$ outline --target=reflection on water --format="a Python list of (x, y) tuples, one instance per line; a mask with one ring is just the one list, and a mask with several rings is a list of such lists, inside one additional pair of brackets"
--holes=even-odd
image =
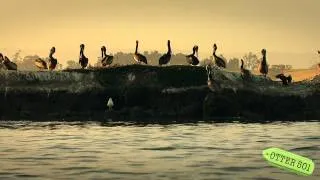
[[(0, 122), (0, 179), (59, 179), (63, 178), (72, 179), (192, 179), (256, 179), (260, 180), (267, 179), (320, 179), (320, 122), (296, 123), (250, 124), (207, 124), (203, 123), (195, 124), (151, 125), (114, 124), (84, 123), (79, 122), (71, 123), (52, 122), (48, 123), (22, 122)], [(262, 156), (262, 150), (269, 147), (278, 147), (312, 159), (316, 165), (312, 177), (304, 177), (269, 166)]]

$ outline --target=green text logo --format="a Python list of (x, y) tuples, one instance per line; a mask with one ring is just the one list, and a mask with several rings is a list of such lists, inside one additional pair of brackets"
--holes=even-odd
[(300, 175), (303, 175), (308, 176), (312, 174), (314, 169), (314, 163), (309, 159), (278, 148), (269, 148), (263, 151), (263, 157), (272, 165), (289, 171), (294, 172)]

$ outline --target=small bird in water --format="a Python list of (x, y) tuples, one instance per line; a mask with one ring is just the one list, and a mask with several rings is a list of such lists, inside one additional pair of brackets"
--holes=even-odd
[(3, 62), (3, 63), (7, 69), (8, 70), (17, 70), (17, 64), (9, 60), (10, 59), (6, 56), (5, 55)]
[(112, 64), (113, 60), (114, 57), (111, 55), (107, 55), (106, 52), (106, 48), (107, 47), (103, 46), (101, 48), (102, 59), (101, 60), (102, 66), (104, 66), (104, 67), (108, 65), (108, 66)]
[(82, 69), (86, 68), (88, 64), (88, 59), (84, 54), (84, 50), (85, 46), (86, 45), (82, 44), (80, 46), (80, 51), (79, 64), (81, 65)]
[(136, 47), (134, 55), (134, 60), (140, 64), (142, 62), (146, 64), (149, 64), (147, 62), (147, 58), (141, 54), (139, 53), (138, 52), (138, 48), (139, 42), (140, 41), (136, 40)]
[(198, 47), (196, 44), (193, 48), (193, 53), (189, 55), (186, 56), (187, 61), (190, 65), (194, 65), (194, 66), (199, 64), (198, 53)]
[(265, 78), (268, 73), (268, 67), (266, 59), (266, 49), (262, 49), (261, 54), (262, 52), (262, 60), (259, 67), (259, 71)]
[(241, 76), (243, 80), (249, 80), (251, 76), (251, 75), (250, 71), (244, 68), (244, 62), (242, 58), (241, 61), (241, 67), (240, 68), (241, 72)]
[(160, 57), (159, 62), (160, 67), (162, 65), (168, 64), (170, 62), (171, 56), (171, 52), (172, 54), (171, 49), (170, 41), (169, 39), (167, 43), (168, 49), (167, 53)]
[(292, 76), (290, 75), (286, 76), (282, 73), (279, 74), (275, 76), (275, 77), (281, 80), (283, 84), (283, 85), (287, 85), (291, 83), (292, 81)]
[(215, 64), (219, 67), (224, 68), (226, 68), (226, 63), (222, 58), (217, 56), (216, 54), (217, 46), (215, 43), (213, 46), (213, 56), (215, 60)]
[(55, 52), (55, 47), (52, 47), (50, 51), (49, 58), (49, 70), (51, 71), (55, 69), (57, 64), (57, 59), (53, 57), (53, 55)]

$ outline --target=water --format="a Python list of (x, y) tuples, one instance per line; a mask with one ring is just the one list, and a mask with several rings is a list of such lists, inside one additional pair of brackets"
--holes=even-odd
[[(153, 125), (144, 126), (140, 125), (118, 124), (82, 123), (78, 122), (72, 123), (53, 122), (47, 123), (25, 122), (0, 122), (0, 179), (135, 179), (139, 180), (148, 179), (253, 179), (261, 180), (266, 179), (320, 179), (320, 122), (279, 123), (265, 124), (205, 124)], [(268, 147), (279, 147), (312, 159), (316, 165), (313, 175), (309, 177), (300, 176), (268, 165), (262, 157), (262, 150)]]

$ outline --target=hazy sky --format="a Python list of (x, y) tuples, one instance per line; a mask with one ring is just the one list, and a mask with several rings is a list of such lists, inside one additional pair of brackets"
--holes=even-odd
[(91, 63), (95, 63), (100, 53), (100, 47), (105, 44), (110, 52), (124, 51), (133, 53), (135, 46), (135, 39), (141, 40), (140, 51), (151, 50), (166, 51), (166, 40), (171, 39), (173, 52), (190, 53), (194, 44), (199, 45), (199, 54), (202, 59), (211, 55), (213, 42), (218, 44), (218, 54), (223, 54), (227, 59), (235, 56), (239, 57), (248, 52), (259, 53), (262, 48), (266, 48), (268, 52), (268, 59), (270, 64), (279, 63), (289, 63), (295, 66), (310, 66), (311, 61), (320, 60), (315, 51), (320, 48), (320, 0), (183, 0), (0, 0), (1, 5), (0, 18), (0, 51), (10, 57), (17, 49), (21, 49), (25, 54), (37, 54), (44, 57), (48, 56), (49, 50), (53, 45), (57, 48), (56, 56), (62, 64), (67, 60), (78, 59), (80, 42), (86, 45), (85, 53)]

